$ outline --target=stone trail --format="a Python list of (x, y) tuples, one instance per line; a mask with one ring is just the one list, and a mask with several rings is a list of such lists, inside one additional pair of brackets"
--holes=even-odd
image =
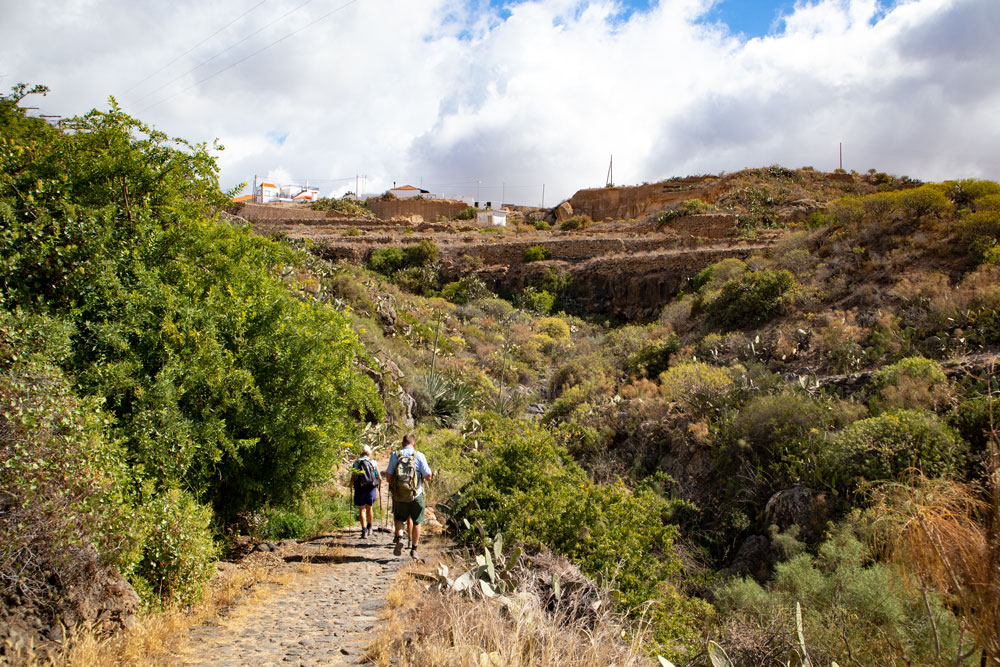
[[(268, 584), (272, 589), (264, 602), (255, 604), (252, 600), (238, 602), (216, 620), (191, 629), (180, 650), (167, 661), (172, 665), (254, 666), (273, 665), (335, 665), (368, 664), (362, 656), (377, 632), (378, 616), (384, 605), (390, 582), (402, 566), (411, 562), (405, 550), (400, 558), (392, 554), (391, 533), (376, 533), (367, 540), (360, 540), (358, 527), (354, 527), (299, 545), (298, 553), (285, 559), (309, 562), (306, 569), (298, 561), (284, 565), (295, 574), (287, 584)], [(421, 544), (423, 558), (427, 558), (434, 549), (433, 544)]]

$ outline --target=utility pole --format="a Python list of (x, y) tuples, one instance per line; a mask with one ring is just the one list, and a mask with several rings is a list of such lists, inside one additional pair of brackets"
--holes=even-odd
[(540, 208), (544, 208), (545, 189), (545, 185), (543, 182), (542, 187), (541, 203)]
[(843, 170), (842, 148), (842, 142), (840, 142), (839, 145), (839, 166), (840, 170)]
[(606, 181), (606, 187), (609, 187), (613, 185), (613, 155), (611, 155)]
[(505, 202), (505, 182), (503, 182), (502, 185), (501, 207), (503, 207)]

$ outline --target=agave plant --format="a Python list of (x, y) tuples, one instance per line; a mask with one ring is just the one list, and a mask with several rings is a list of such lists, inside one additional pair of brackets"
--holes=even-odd
[[(482, 542), (482, 553), (475, 555), (476, 566), (468, 570), (456, 578), (451, 578), (449, 568), (444, 564), (439, 565), (435, 574), (419, 574), (415, 575), (429, 580), (428, 590), (437, 591), (449, 590), (481, 595), (485, 598), (504, 597), (515, 591), (518, 582), (511, 571), (520, 560), (522, 552), (520, 547), (515, 547), (509, 554), (504, 554), (502, 533), (490, 538), (485, 532), (481, 523), (476, 522), (475, 527), (479, 532)], [(465, 519), (466, 529), (474, 527)]]

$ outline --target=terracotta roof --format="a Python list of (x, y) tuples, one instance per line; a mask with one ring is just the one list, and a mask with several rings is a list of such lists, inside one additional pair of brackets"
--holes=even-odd
[(255, 195), (251, 194), (247, 194), (249, 195), (245, 195), (233, 198), (232, 202), (237, 203), (247, 201), (254, 199)]
[(261, 187), (267, 187), (276, 188), (277, 186), (271, 183), (270, 183), (265, 182), (261, 184)]
[(391, 189), (393, 190), (418, 190), (420, 189), (409, 185), (403, 185), (405, 186), (401, 186), (393, 188)]
[(313, 192), (306, 190), (308, 191), (305, 191), (301, 192), (293, 197), (293, 199), (307, 198), (311, 199), (313, 194)]

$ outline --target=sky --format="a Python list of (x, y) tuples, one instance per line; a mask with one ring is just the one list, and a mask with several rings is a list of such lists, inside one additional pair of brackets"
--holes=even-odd
[(831, 170), (840, 165), (863, 173), (870, 168), (929, 181), (972, 177), (1000, 180), (1000, 39), (1000, 0), (219, 0), (0, 0), (0, 91), (22, 82), (47, 84), (52, 92), (23, 104), (40, 107), (31, 113), (69, 116), (107, 107), (110, 95), (130, 114), (175, 137), (225, 145), (218, 155), (221, 184), (228, 189), (256, 179), (315, 185), (326, 196), (381, 192), (395, 184), (420, 186), (432, 193), (509, 203), (553, 206), (582, 188), (604, 186), (613, 158), (613, 182), (624, 185), (773, 165)]

